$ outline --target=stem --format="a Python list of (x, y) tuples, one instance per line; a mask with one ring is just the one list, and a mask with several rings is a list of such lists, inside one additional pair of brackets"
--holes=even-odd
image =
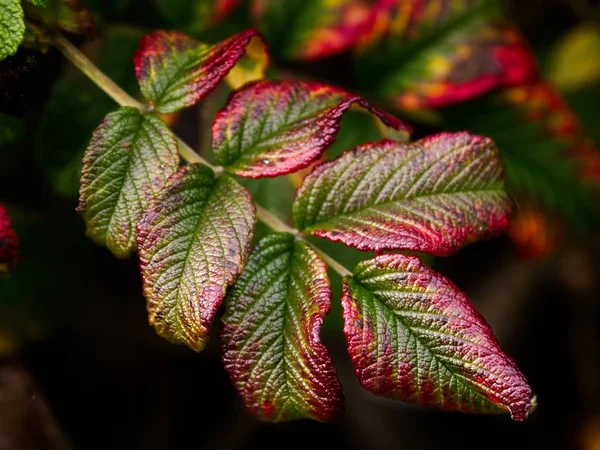
[[(73, 64), (87, 76), (101, 89), (121, 106), (128, 106), (135, 107), (142, 111), (149, 111), (149, 107), (135, 99), (117, 85), (97, 67), (77, 48), (61, 35), (53, 36), (53, 45)], [(260, 205), (255, 202), (257, 219), (275, 231), (291, 233), (299, 239), (304, 240), (300, 231), (289, 226)], [(212, 169), (218, 177), (224, 172), (223, 167), (213, 165), (209, 163), (178, 137), (176, 137), (180, 154), (182, 158), (191, 163), (201, 163)], [(337, 261), (322, 250), (314, 248), (327, 265), (343, 277), (351, 275), (350, 271)]]
[(53, 39), (54, 46), (72, 63), (87, 76), (117, 103), (122, 106), (128, 106), (135, 107), (141, 110), (146, 110), (146, 106), (133, 98), (117, 85), (101, 71), (82, 53), (65, 38), (60, 35), (56, 35)]

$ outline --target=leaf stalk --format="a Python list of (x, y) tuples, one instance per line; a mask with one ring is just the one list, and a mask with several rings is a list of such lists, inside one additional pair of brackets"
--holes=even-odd
[[(52, 39), (53, 44), (63, 55), (67, 59), (83, 73), (120, 106), (134, 107), (144, 112), (153, 111), (148, 105), (140, 102), (131, 96), (106, 75), (76, 47), (62, 35), (55, 35)], [(257, 219), (262, 222), (274, 231), (291, 233), (299, 239), (305, 241), (301, 232), (282, 221), (267, 210), (255, 202)], [(216, 176), (220, 176), (225, 172), (223, 167), (210, 164), (176, 135), (180, 156), (189, 163), (200, 163), (206, 165), (214, 171)], [(350, 276), (351, 272), (335, 259), (315, 246), (315, 250), (328, 266), (342, 277)]]

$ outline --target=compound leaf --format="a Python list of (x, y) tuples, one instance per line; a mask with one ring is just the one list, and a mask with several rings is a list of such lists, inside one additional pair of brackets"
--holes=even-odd
[(511, 203), (503, 188), (502, 164), (495, 146), (490, 139), (462, 133), (444, 133), (410, 144), (385, 141), (367, 144), (345, 153), (335, 160), (321, 164), (307, 177), (298, 192), (293, 209), (294, 220), (298, 228), (306, 232), (364, 250), (382, 251), (388, 249), (399, 249), (421, 251), (437, 255), (447, 255), (468, 243), (503, 232), (507, 226)]
[(12, 226), (12, 223), (4, 206), (0, 205), (0, 275), (14, 270), (19, 260), (19, 241), (17, 235)]
[(213, 319), (225, 296), (227, 287), (241, 274), (249, 253), (255, 220), (255, 209), (249, 193), (232, 178), (226, 175), (216, 179), (212, 171), (204, 165), (193, 164), (184, 166), (168, 180), (163, 191), (144, 216), (138, 227), (138, 244), (141, 269), (150, 322), (155, 328), (158, 334), (172, 342), (185, 344), (195, 351), (201, 351), (205, 346)]
[(509, 411), (513, 419), (521, 421), (526, 419), (535, 406), (530, 387), (512, 359), (503, 353), (489, 326), (461, 292), (448, 280), (421, 264), (417, 257), (396, 254), (379, 256), (358, 265), (353, 276), (345, 278), (343, 288), (344, 330), (348, 343), (348, 348), (357, 376), (364, 387), (375, 394), (398, 400), (434, 406), (447, 410), (481, 413), (498, 413)]
[(264, 80), (253, 84), (233, 94), (224, 109), (219, 112), (213, 125), (213, 147), (217, 161), (229, 171), (241, 176), (256, 178), (277, 176), (295, 171), (311, 164), (335, 141), (343, 114), (354, 104), (367, 109), (386, 126), (391, 128), (400, 138), (408, 139), (410, 128), (398, 119), (371, 105), (358, 96), (342, 89), (318, 82), (284, 81), (270, 81)]
[(126, 258), (136, 247), (136, 226), (150, 202), (160, 191), (167, 178), (177, 170), (179, 162), (175, 137), (163, 122), (154, 116), (142, 114), (137, 108), (123, 107), (112, 113), (108, 114), (94, 133), (84, 156), (80, 192), (80, 200), (78, 211), (82, 213), (87, 225), (87, 234), (99, 244), (105, 244), (117, 257)]
[[(162, 31), (155, 32), (143, 37), (134, 58), (135, 73), (144, 96), (155, 105), (156, 109), (163, 113), (175, 112), (185, 107), (192, 106), (211, 92), (245, 54), (247, 47), (252, 43), (253, 55), (262, 58), (262, 70), (253, 72), (260, 77), (267, 63), (266, 48), (261, 36), (254, 30), (246, 30), (214, 45), (205, 44), (192, 39), (181, 33)], [(262, 52), (257, 50), (257, 46), (262, 48)]]
[(0, 61), (16, 53), (18, 48), (22, 41), (25, 32), (24, 13), (19, 0), (3, 0), (0, 6)]
[(222, 333), (224, 365), (238, 391), (253, 414), (267, 421), (278, 422), (310, 417), (322, 421), (332, 421), (341, 414), (343, 407), (341, 387), (327, 350), (320, 340), (320, 331), (323, 320), (330, 309), (331, 293), (325, 265), (308, 244), (296, 240), (293, 235), (281, 233), (267, 236), (259, 242), (244, 272), (227, 297)]

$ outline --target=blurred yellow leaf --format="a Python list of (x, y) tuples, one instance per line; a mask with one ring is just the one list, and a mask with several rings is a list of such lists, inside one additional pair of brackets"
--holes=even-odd
[(594, 25), (587, 24), (575, 28), (559, 41), (551, 58), (549, 77), (560, 90), (573, 90), (600, 81), (600, 28)]

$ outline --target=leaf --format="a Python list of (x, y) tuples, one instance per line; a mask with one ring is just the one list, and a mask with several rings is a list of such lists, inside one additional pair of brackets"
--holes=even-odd
[(502, 232), (507, 227), (511, 203), (503, 188), (502, 166), (495, 146), (490, 139), (463, 133), (444, 133), (410, 144), (384, 141), (367, 144), (345, 153), (334, 161), (321, 164), (307, 177), (298, 192), (293, 208), (294, 223), (303, 231), (360, 249), (377, 251), (396, 249), (420, 251), (437, 255), (447, 255), (469, 243)]
[(214, 317), (225, 296), (227, 287), (233, 283), (241, 273), (248, 257), (255, 221), (255, 207), (248, 192), (232, 178), (226, 175), (215, 179), (213, 172), (205, 166), (195, 164), (185, 166), (169, 179), (162, 193), (144, 216), (138, 227), (138, 243), (141, 269), (150, 322), (155, 328), (158, 334), (172, 342), (184, 344), (196, 351), (202, 350), (206, 343)]
[(583, 24), (575, 27), (559, 40), (552, 52), (548, 76), (555, 86), (565, 91), (572, 91), (600, 82), (600, 30), (597, 25)]
[(264, 80), (253, 84), (233, 94), (224, 109), (219, 112), (213, 125), (213, 144), (216, 160), (231, 172), (241, 176), (256, 178), (282, 175), (306, 167), (319, 158), (335, 140), (343, 114), (354, 104), (367, 109), (387, 126), (395, 130), (399, 136), (407, 139), (411, 129), (401, 121), (379, 109), (374, 107), (358, 96), (344, 90), (318, 82), (280, 81), (268, 81)]
[(255, 30), (246, 30), (214, 45), (203, 44), (177, 32), (158, 31), (144, 37), (134, 57), (135, 72), (144, 96), (153, 103), (159, 112), (168, 113), (193, 105), (210, 93), (244, 55), (247, 47), (254, 41), (262, 42), (263, 54), (266, 53), (266, 46)]
[(537, 72), (535, 60), (516, 28), (502, 19), (500, 2), (493, 0), (408, 0), (389, 10), (387, 16), (378, 19), (378, 25), (362, 45), (361, 57), (357, 63), (361, 85), (402, 108), (410, 110), (443, 106), (462, 102), (481, 95), (496, 88), (516, 85), (534, 78)]
[(379, 14), (392, 7), (390, 0), (339, 0), (335, 1), (321, 0), (287, 0), (283, 2), (279, 0), (254, 0), (252, 4), (252, 12), (254, 19), (266, 33), (268, 41), (279, 47), (278, 52), (288, 58), (312, 61), (340, 53), (351, 48), (372, 29)]
[(12, 223), (4, 206), (0, 205), (0, 275), (5, 274), (14, 270), (19, 260), (19, 241), (16, 233), (12, 227)]
[(112, 113), (108, 114), (94, 133), (84, 157), (78, 210), (83, 216), (87, 225), (87, 234), (97, 243), (106, 245), (117, 257), (125, 258), (136, 249), (136, 227), (151, 200), (159, 193), (167, 178), (177, 170), (179, 162), (175, 137), (162, 121), (154, 116), (141, 114), (136, 108), (123, 107)]
[(19, 0), (3, 0), (0, 6), (0, 61), (15, 54), (23, 38), (25, 30), (24, 13)]
[(344, 328), (355, 373), (364, 387), (375, 394), (398, 400), (434, 406), (447, 410), (480, 413), (497, 413), (509, 411), (514, 420), (524, 421), (535, 406), (530, 387), (512, 359), (503, 353), (489, 326), (467, 299), (450, 281), (421, 264), (417, 257), (396, 254), (379, 256), (358, 265), (353, 276), (345, 278), (342, 302), (344, 311)]
[(331, 293), (325, 265), (308, 244), (296, 240), (292, 234), (271, 234), (259, 242), (251, 257), (245, 270), (228, 295), (222, 333), (224, 365), (240, 395), (251, 412), (263, 420), (277, 422), (306, 418), (311, 418), (325, 422), (333, 420), (341, 415), (343, 408), (343, 398), (336, 372), (326, 348), (320, 341), (320, 331), (323, 320), (330, 308)]
[(47, 6), (48, 2), (48, 0), (27, 0), (28, 2), (37, 7), (45, 8)]
[(25, 4), (24, 7), (28, 18), (40, 22), (52, 30), (62, 30), (71, 33), (86, 35), (91, 34), (94, 28), (93, 20), (88, 10), (81, 6), (80, 0), (48, 0), (46, 8), (40, 8)]

